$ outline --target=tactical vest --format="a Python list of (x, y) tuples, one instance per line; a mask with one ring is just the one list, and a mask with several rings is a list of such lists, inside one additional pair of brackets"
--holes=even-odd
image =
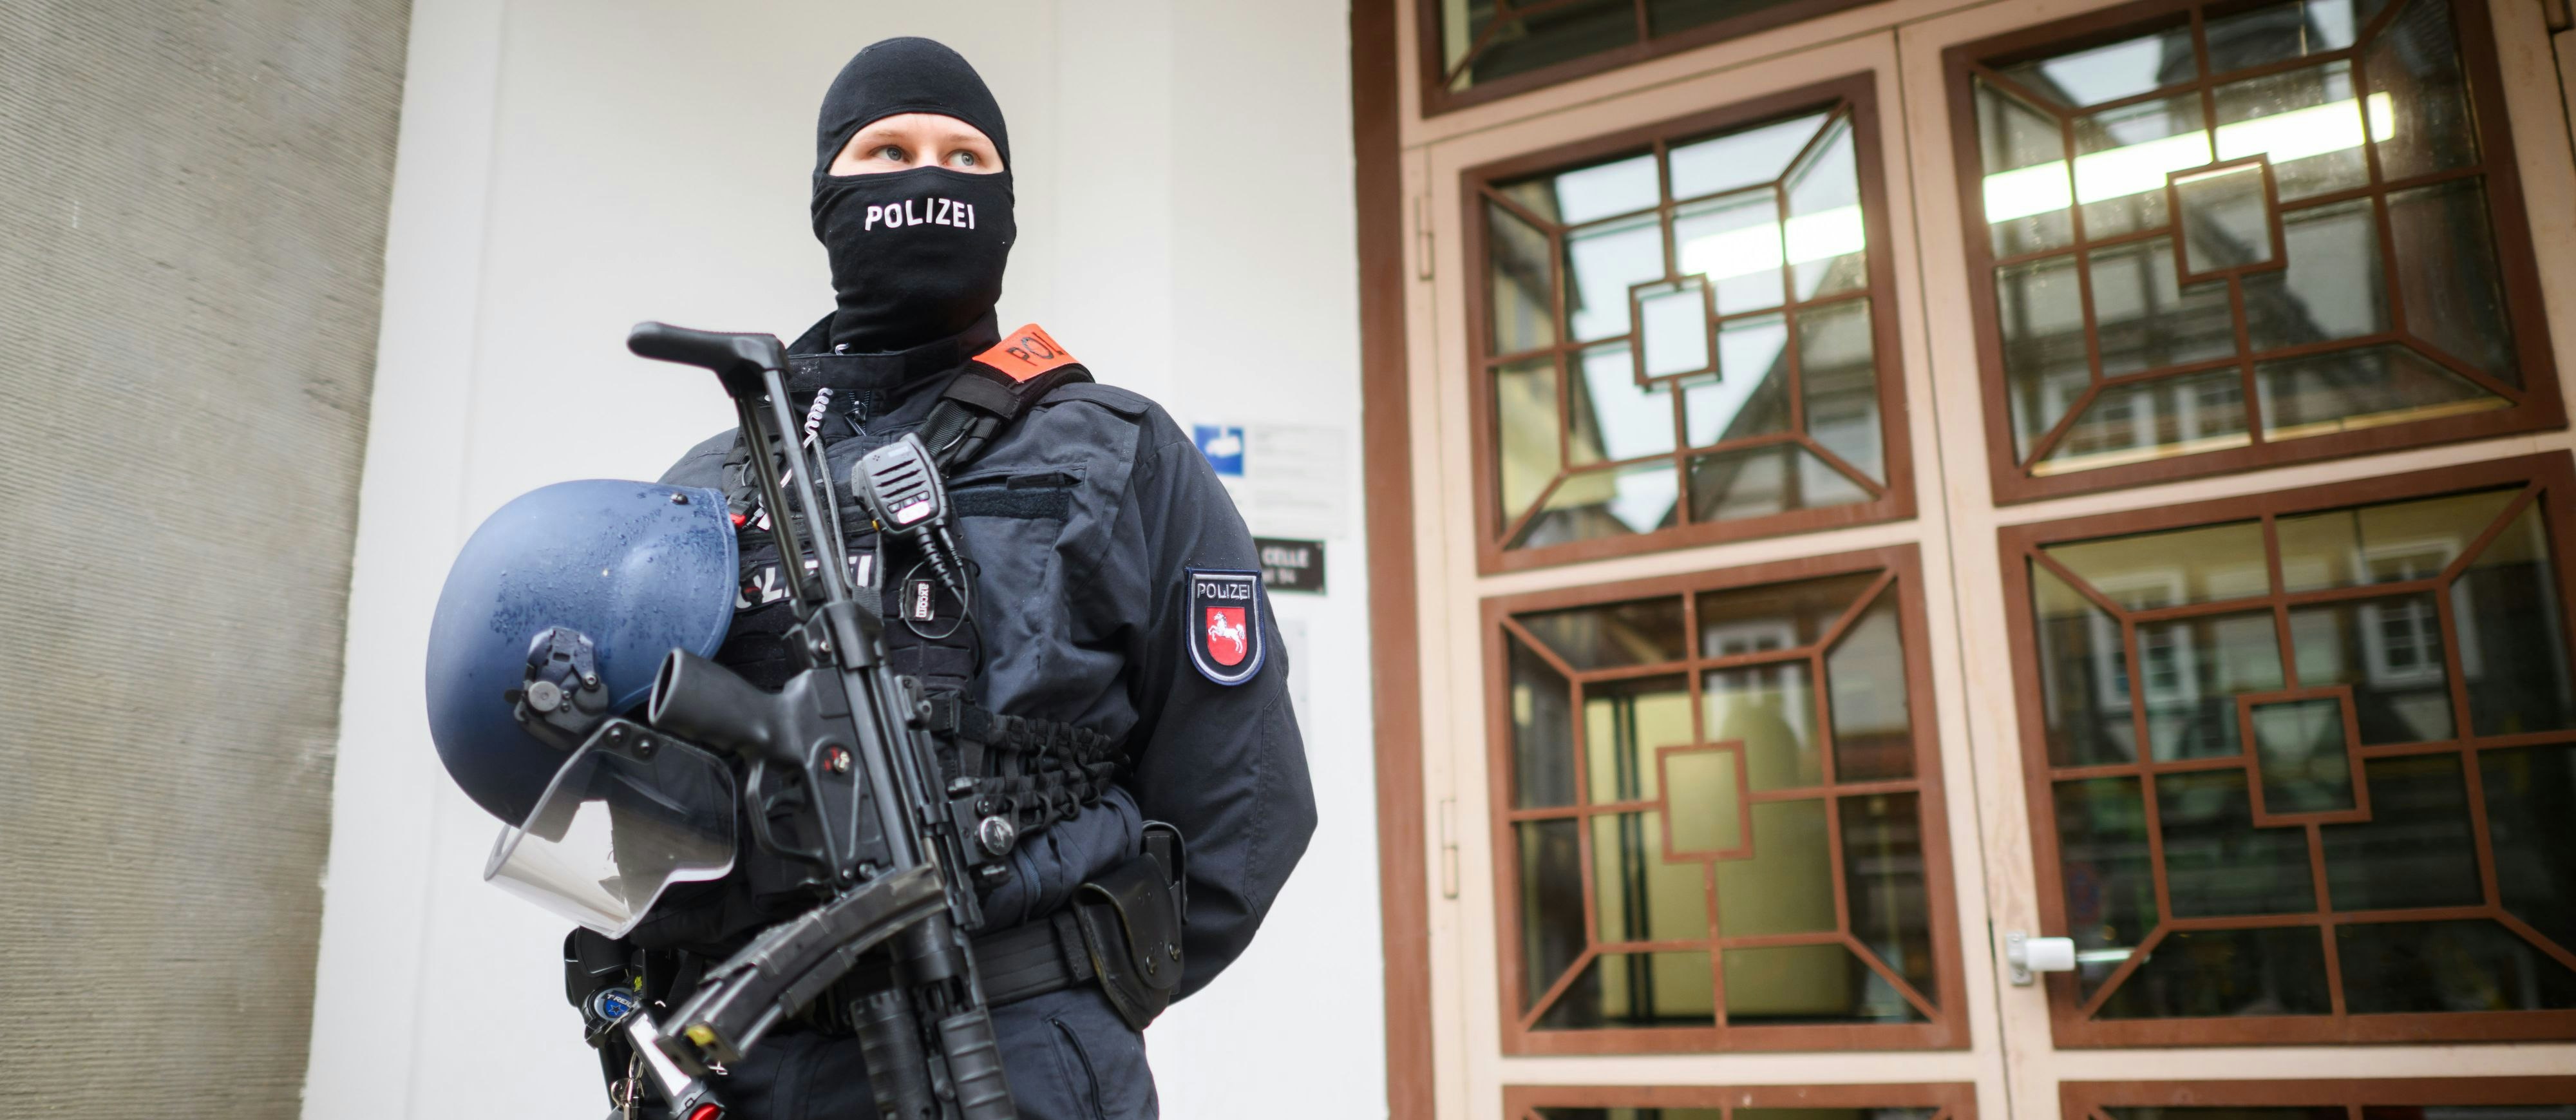
[[(900, 436), (900, 432), (869, 433), (864, 427), (877, 403), (869, 393), (838, 401), (829, 386), (853, 382), (834, 368), (853, 359), (835, 354), (792, 355), (788, 389), (805, 422), (802, 437), (822, 442), (835, 476), (827, 480), (854, 570), (846, 574), (882, 618), (887, 657), (896, 672), (921, 680), (928, 702), (925, 724), (938, 743), (943, 782), (973, 781), (979, 816), (1008, 816), (1024, 839), (1098, 801), (1124, 763), (1124, 743), (1067, 722), (993, 713), (981, 705), (985, 652), (972, 607), (945, 588), (907, 538), (881, 533), (848, 486), (848, 472), (859, 456)], [(1093, 380), (1042, 332), (1030, 326), (965, 363), (940, 393), (919, 431), (945, 478), (954, 481), (1009, 426), (1060, 385)], [(798, 667), (782, 636), (795, 619), (778, 572), (778, 551), (766, 531), (746, 438), (738, 434), (725, 462), (724, 487), (742, 539), (742, 582), (734, 624), (715, 659), (764, 688), (777, 688)], [(1075, 478), (1057, 476), (989, 481), (950, 488), (951, 519), (986, 514), (1056, 515), (1060, 518)], [(812, 521), (798, 512), (799, 526), (810, 530)], [(972, 589), (975, 557), (966, 555)]]

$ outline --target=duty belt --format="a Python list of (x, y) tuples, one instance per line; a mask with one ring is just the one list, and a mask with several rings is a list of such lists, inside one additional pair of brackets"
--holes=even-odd
[[(996, 1007), (1096, 982), (1123, 1020), (1140, 1031), (1168, 1005), (1177, 988), (1184, 963), (1181, 940), (1185, 911), (1185, 861), (1179, 835), (1169, 824), (1147, 823), (1142, 854), (1078, 888), (1071, 903), (1045, 918), (972, 937), (971, 949), (986, 1002)], [(862, 996), (891, 988), (890, 966), (880, 959), (861, 965), (808, 1006), (802, 1018), (825, 1033), (849, 1033), (848, 1008)]]

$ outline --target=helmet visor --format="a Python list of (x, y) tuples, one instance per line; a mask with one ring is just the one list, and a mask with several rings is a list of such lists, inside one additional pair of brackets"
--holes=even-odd
[(568, 758), (524, 823), (503, 829), (486, 864), (485, 879), (608, 937), (622, 937), (641, 920), (664, 891), (673, 884), (717, 879), (731, 871), (735, 855), (735, 802), (733, 777), (722, 761), (694, 747), (646, 733), (612, 745), (597, 735)]

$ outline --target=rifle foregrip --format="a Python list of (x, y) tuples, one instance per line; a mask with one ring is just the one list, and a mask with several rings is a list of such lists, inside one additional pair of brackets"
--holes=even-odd
[(851, 1017), (869, 1076), (871, 1091), (881, 1115), (902, 1120), (936, 1120), (940, 1112), (930, 1086), (918, 1026), (906, 993), (899, 989), (874, 992), (852, 1003)]
[(1005, 1080), (998, 1046), (988, 1011), (980, 1006), (942, 1020), (939, 1025), (940, 1040), (953, 1083), (962, 1120), (1016, 1120), (1016, 1109)]

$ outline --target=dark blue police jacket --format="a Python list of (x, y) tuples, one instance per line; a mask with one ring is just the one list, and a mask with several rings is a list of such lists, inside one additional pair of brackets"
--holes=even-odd
[[(974, 611), (985, 645), (979, 703), (996, 713), (1068, 722), (1125, 740), (1133, 763), (1102, 803), (1022, 843), (1013, 880), (987, 899), (987, 929), (1043, 917), (1062, 905), (1081, 881), (1136, 854), (1141, 820), (1171, 822), (1187, 840), (1187, 918), (1182, 998), (1203, 987), (1243, 951), (1305, 848), (1317, 821), (1312, 789), (1286, 682), (1289, 664), (1264, 592), (1256, 589), (1251, 651), (1230, 625), (1212, 625), (1192, 603), (1192, 571), (1258, 571), (1254, 542), (1230, 498), (1189, 436), (1155, 403), (1126, 389), (1078, 382), (1057, 388), (949, 479), (963, 547), (974, 565)], [(1007, 1076), (1024, 1120), (1128, 1120), (1159, 1115), (1141, 1036), (1118, 1017), (1096, 985), (1088, 984), (992, 1009)], [(903, 352), (832, 362), (826, 417), (818, 429), (838, 481), (858, 456), (918, 428), (953, 371), (998, 335), (988, 321), (966, 335)], [(872, 1114), (857, 1042), (789, 1028), (772, 1036), (722, 1081), (732, 1118), (787, 1120)], [(730, 431), (697, 446), (662, 476), (665, 483), (724, 488)], [(810, 375), (791, 387), (796, 414), (805, 417), (816, 388)], [(1191, 643), (1212, 640), (1225, 666), (1193, 659)], [(1257, 672), (1231, 686), (1216, 681), (1239, 674), (1246, 655), (1262, 658)], [(997, 486), (1010, 500), (965, 501), (962, 494)], [(821, 324), (790, 350), (821, 349)]]

